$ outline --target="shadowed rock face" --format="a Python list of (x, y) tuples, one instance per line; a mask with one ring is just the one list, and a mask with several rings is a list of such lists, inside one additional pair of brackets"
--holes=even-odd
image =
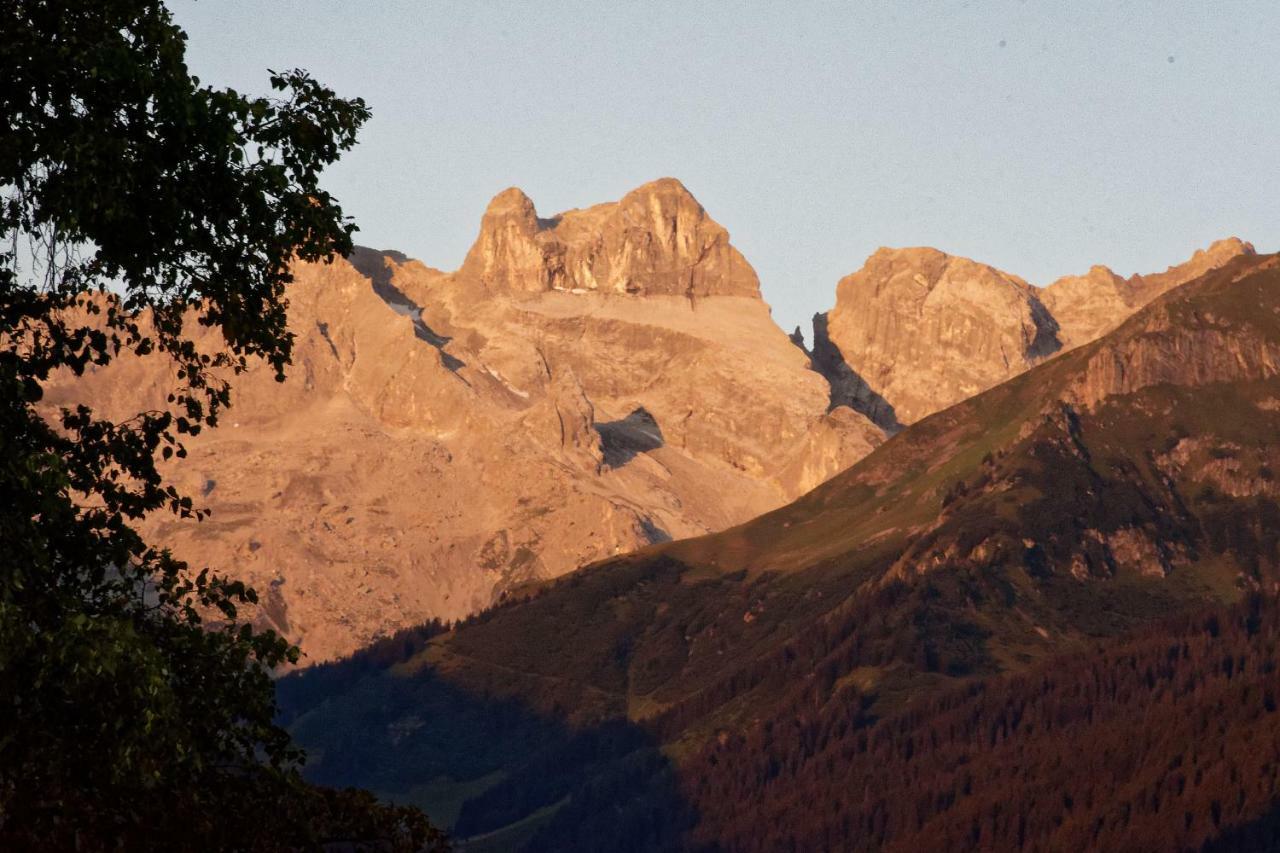
[(814, 346), (810, 354), (815, 369), (828, 380), (831, 390), (831, 410), (843, 405), (862, 414), (890, 434), (902, 429), (893, 408), (884, 397), (872, 389), (865, 379), (855, 372), (837, 345), (830, 339), (828, 315), (820, 313), (813, 316)]
[[(235, 380), (235, 405), (220, 427), (189, 443), (190, 458), (170, 469), (178, 484), (214, 511), (207, 523), (188, 524), (157, 516), (147, 533), (194, 563), (211, 565), (271, 592), (259, 617), (302, 644), (312, 662), (351, 652), (375, 636), (434, 617), (459, 618), (489, 604), (513, 586), (566, 573), (586, 563), (654, 543), (726, 528), (787, 502), (857, 460), (884, 439), (883, 431), (850, 410), (828, 415), (830, 389), (771, 318), (752, 269), (682, 184), (661, 179), (615, 202), (540, 220), (525, 194), (511, 189), (493, 199), (465, 265), (449, 275), (395, 253), (363, 249), (330, 265), (301, 265), (288, 295), (296, 353), (285, 385), (255, 370)], [(75, 385), (69, 380), (49, 390), (51, 404), (83, 397), (104, 409), (130, 415), (148, 394), (163, 399), (171, 373), (161, 359), (122, 362)]]
[(636, 409), (623, 419), (606, 423), (599, 423), (594, 426), (600, 436), (604, 462), (612, 467), (619, 467), (627, 463), (638, 454), (658, 449), (663, 446), (663, 439), (660, 427), (651, 414), (641, 407)]

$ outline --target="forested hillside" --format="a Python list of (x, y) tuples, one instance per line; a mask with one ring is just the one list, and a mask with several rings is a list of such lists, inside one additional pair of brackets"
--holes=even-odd
[(865, 711), (862, 692), (851, 685), (817, 710), (797, 706), (705, 747), (681, 769), (686, 791), (701, 820), (694, 837), (709, 850), (888, 850), (969, 849), (1124, 850), (1271, 850), (1280, 840), (1276, 801), (1280, 793), (1280, 672), (1280, 605), (1273, 596), (1255, 595), (1239, 606), (1180, 618), (1085, 653), (1057, 658), (1023, 674), (975, 681), (878, 722)]

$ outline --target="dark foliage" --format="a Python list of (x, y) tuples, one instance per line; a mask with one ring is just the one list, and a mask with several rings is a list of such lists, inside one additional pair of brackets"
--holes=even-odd
[[(343, 763), (324, 767), (337, 778), (359, 777), (375, 765), (385, 785), (403, 784), (422, 773), (456, 772), (467, 778), (506, 768), (504, 779), (466, 802), (455, 828), (461, 837), (496, 832), (540, 811), (551, 811), (522, 850), (667, 850), (736, 851), (1026, 849), (1266, 850), (1278, 836), (1273, 803), (1280, 801), (1280, 680), (1280, 601), (1255, 594), (1238, 606), (1178, 617), (1043, 663), (1021, 674), (955, 681), (885, 716), (875, 712), (877, 696), (849, 683), (834, 684), (834, 670), (818, 669), (810, 679), (768, 674), (808, 651), (799, 646), (717, 692), (680, 705), (642, 725), (615, 719), (573, 729), (505, 700), (462, 693), (444, 681), (369, 675), (356, 691), (365, 732), (391, 727), (407, 708), (438, 721), (429, 743), (371, 756), (359, 730), (352, 732)], [(671, 743), (709, 713), (763, 687), (771, 711), (740, 730), (720, 729), (674, 764), (659, 743)], [(847, 639), (859, 633), (848, 628), (909, 592), (899, 587), (842, 620)], [(828, 628), (821, 645), (840, 649), (839, 631)], [(455, 742), (476, 764), (465, 768), (452, 756)]]
[(701, 820), (695, 836), (707, 849), (746, 850), (1124, 849), (1128, 850), (1269, 849), (1276, 838), (1275, 804), (1280, 796), (1280, 718), (1275, 714), (1280, 690), (1280, 603), (1256, 595), (1235, 609), (1182, 618), (1090, 652), (1050, 662), (1027, 674), (975, 682), (879, 722), (868, 722), (854, 691), (815, 714), (786, 713), (705, 749), (680, 773)]
[[(239, 621), (237, 609), (258, 599), (237, 581), (189, 567), (142, 540), (132, 525), (151, 512), (201, 517), (192, 500), (165, 482), (156, 463), (184, 453), (182, 438), (214, 426), (230, 402), (229, 379), (260, 358), (282, 379), (291, 354), (284, 294), (293, 260), (319, 260), (350, 251), (352, 226), (319, 183), (320, 172), (351, 146), (368, 113), (362, 101), (341, 99), (300, 70), (270, 75), (275, 97), (259, 98), (200, 85), (184, 66), (185, 37), (156, 0), (9, 0), (0, 5), (0, 117), (0, 411), (0, 845), (7, 849), (299, 849), (329, 838), (371, 839), (413, 849), (438, 837), (417, 811), (380, 807), (366, 794), (317, 790), (304, 785), (295, 770), (300, 755), (277, 723), (270, 669), (298, 655), (279, 637)], [(165, 407), (114, 423), (81, 405), (50, 413), (38, 410), (45, 382), (129, 355), (164, 354), (172, 361), (176, 383)], [(198, 348), (187, 330), (192, 323), (221, 332), (220, 346)]]
[(277, 699), (282, 711), (279, 722), (286, 726), (293, 720), (330, 696), (338, 695), (352, 689), (359, 681), (372, 674), (388, 670), (411, 659), (425, 649), (431, 639), (447, 630), (447, 625), (437, 619), (419, 625), (399, 630), (392, 634), (378, 639), (347, 657), (317, 665), (277, 681)]

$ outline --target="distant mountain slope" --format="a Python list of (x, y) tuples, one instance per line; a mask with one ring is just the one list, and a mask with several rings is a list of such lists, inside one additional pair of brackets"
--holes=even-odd
[(764, 784), (790, 767), (768, 763), (766, 722), (789, 726), (856, 711), (865, 721), (893, 718), (913, 703), (970, 679), (1021, 670), (1172, 613), (1275, 588), (1280, 566), (1280, 260), (1245, 255), (1148, 305), (1111, 333), (906, 429), (849, 470), (791, 504), (724, 533), (658, 546), (580, 572), (521, 603), (499, 608), (332, 692), (310, 688), (307, 677), (335, 679), (342, 666), (280, 685), (297, 738), (314, 750), (313, 778), (368, 786), (456, 814), (456, 832), (505, 849), (601, 849), (658, 849), (718, 837), (712, 809), (699, 802), (697, 769), (711, 743), (762, 752)]

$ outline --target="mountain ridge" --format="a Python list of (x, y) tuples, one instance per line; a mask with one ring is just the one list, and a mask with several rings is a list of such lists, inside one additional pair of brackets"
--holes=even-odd
[[(265, 593), (258, 619), (303, 646), (312, 662), (346, 654), (376, 637), (433, 617), (457, 619), (488, 605), (510, 588), (644, 545), (719, 529), (783, 503), (858, 458), (883, 439), (883, 432), (853, 411), (828, 412), (828, 387), (772, 320), (752, 269), (682, 185), (669, 179), (648, 184), (614, 202), (541, 220), (520, 191), (501, 192), (486, 215), (469, 261), (449, 274), (397, 253), (358, 248), (349, 259), (298, 267), (288, 293), (295, 348), (289, 381), (281, 385), (259, 368), (236, 378), (234, 407), (222, 428), (188, 441), (189, 458), (170, 467), (175, 482), (213, 512), (201, 525), (159, 518), (152, 532), (184, 558), (229, 569)], [(50, 384), (48, 406), (82, 400), (126, 418), (140, 393), (162, 399), (173, 379), (161, 359), (142, 358)]]
[[(787, 503), (860, 459), (902, 426), (886, 393), (898, 400), (894, 376), (931, 368), (934, 386), (978, 388), (1016, 369), (976, 369), (964, 339), (949, 342), (940, 361), (904, 312), (890, 319), (907, 324), (901, 337), (927, 344), (908, 358), (892, 357), (891, 382), (877, 391), (850, 368), (829, 335), (819, 335), (812, 353), (796, 346), (773, 321), (753, 269), (680, 181), (660, 178), (606, 203), (541, 219), (529, 197), (514, 187), (494, 196), (466, 261), (454, 272), (439, 271), (397, 252), (361, 248), (329, 265), (299, 265), (288, 295), (296, 347), (290, 382), (280, 386), (259, 369), (236, 379), (236, 406), (223, 428), (190, 441), (188, 461), (170, 466), (177, 483), (214, 512), (202, 525), (157, 519), (154, 532), (181, 556), (239, 574), (266, 593), (258, 619), (305, 646), (311, 663), (346, 654), (377, 637), (431, 618), (460, 619), (513, 591), (618, 553), (726, 528)], [(931, 294), (982, 292), (984, 281), (1008, 292), (1009, 351), (1036, 339), (1035, 290), (1014, 276), (929, 249), (878, 252), (886, 267), (906, 263), (893, 287), (918, 290), (911, 264), (933, 266)], [(48, 388), (48, 406), (82, 399), (124, 419), (140, 392), (162, 400), (173, 380), (162, 360), (151, 357), (56, 381)], [(990, 315), (979, 298), (962, 312), (943, 309), (938, 327), (967, 316), (969, 341), (991, 348)], [(926, 388), (921, 412), (946, 398)], [(1195, 256), (1210, 267), (1226, 249)]]
[[(1021, 670), (1168, 616), (1280, 585), (1280, 493), (1273, 479), (1280, 453), (1280, 262), (1272, 257), (1241, 257), (1159, 299), (1103, 337), (904, 429), (858, 464), (788, 505), (721, 533), (658, 545), (595, 565), (425, 642), (389, 667), (366, 672), (356, 686), (325, 695), (324, 705), (291, 700), (308, 676), (281, 686), (299, 742), (319, 749), (312, 778), (331, 783), (356, 781), (404, 797), (429, 773), (442, 791), (466, 788), (456, 826), (460, 835), (497, 833), (536, 812), (538, 832), (526, 849), (586, 849), (605, 838), (620, 849), (684, 849), (699, 820), (699, 786), (719, 772), (695, 757), (716, 746), (749, 750), (762, 761), (804, 761), (806, 756), (769, 757), (769, 726), (802, 725), (849, 706), (868, 721), (896, 719), (916, 700), (973, 680)], [(501, 706), (530, 725), (551, 726), (527, 745), (501, 739), (482, 746), (471, 727)], [(1095, 378), (1091, 366), (1136, 348), (1148, 348), (1154, 370)], [(435, 721), (433, 731), (386, 741), (411, 718)], [(1188, 359), (1180, 336), (1223, 350)], [(749, 824), (747, 836), (766, 839), (770, 828)], [(464, 759), (448, 745), (456, 740), (475, 750)], [(433, 696), (456, 696), (447, 715)], [(601, 815), (617, 816), (620, 830), (603, 826)]]

